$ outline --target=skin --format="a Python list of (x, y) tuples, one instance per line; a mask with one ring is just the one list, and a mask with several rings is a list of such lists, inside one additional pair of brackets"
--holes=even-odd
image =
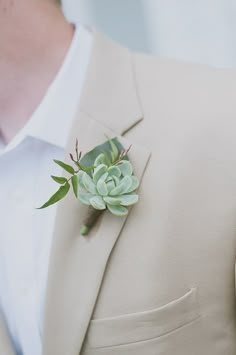
[(68, 23), (62, 13), (60, 8), (54, 0), (0, 0), (0, 82), (0, 137), (7, 144), (27, 122), (42, 100), (48, 88), (55, 77), (62, 64), (71, 42), (74, 32), (74, 26)]

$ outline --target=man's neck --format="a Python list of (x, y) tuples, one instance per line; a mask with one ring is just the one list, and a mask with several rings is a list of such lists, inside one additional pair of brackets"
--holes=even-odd
[(50, 84), (56, 75), (63, 61), (72, 40), (74, 28), (71, 24), (67, 23), (60, 10), (53, 4), (46, 0), (0, 0), (0, 82), (0, 131), (3, 140), (8, 143), (25, 124), (39, 104)]

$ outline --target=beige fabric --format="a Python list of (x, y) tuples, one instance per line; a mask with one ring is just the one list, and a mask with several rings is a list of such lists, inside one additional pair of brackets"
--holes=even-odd
[(45, 312), (45, 324), (43, 338), (43, 355), (236, 355), (235, 275), (236, 193), (236, 73), (230, 70), (216, 70), (204, 66), (159, 59), (132, 53), (95, 32), (95, 43), (82, 100), (72, 128), (67, 151), (73, 150), (75, 137), (79, 139), (80, 150), (84, 151), (103, 141), (105, 132), (112, 136), (120, 136), (125, 146), (133, 145), (130, 154), (137, 175), (142, 178), (139, 203), (132, 208), (127, 218), (117, 218), (108, 213), (104, 215), (89, 237), (81, 237), (78, 230), (87, 208), (76, 202), (72, 194), (59, 204), (51, 256)]
[(140, 189), (140, 202), (130, 210), (127, 220), (106, 213), (90, 237), (79, 236), (79, 228), (86, 208), (78, 204), (72, 195), (61, 203), (58, 211), (54, 243), (52, 250), (45, 315), (44, 348), (43, 355), (190, 355), (236, 355), (235, 281), (236, 193), (236, 76), (234, 71), (212, 69), (207, 67), (154, 58), (143, 55), (134, 55), (97, 33), (81, 105), (73, 127), (68, 152), (74, 148), (74, 138), (78, 135), (80, 148), (84, 151), (103, 141), (106, 133), (117, 135), (123, 134), (125, 146), (132, 144), (130, 156), (137, 174), (143, 177)]

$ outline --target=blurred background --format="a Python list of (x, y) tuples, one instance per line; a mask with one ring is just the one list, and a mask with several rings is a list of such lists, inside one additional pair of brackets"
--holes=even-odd
[(117, 41), (137, 51), (147, 52), (152, 54), (212, 65), (219, 67), (236, 67), (236, 0), (63, 0), (63, 6), (65, 14), (70, 21), (79, 22), (92, 25), (99, 30), (104, 32)]

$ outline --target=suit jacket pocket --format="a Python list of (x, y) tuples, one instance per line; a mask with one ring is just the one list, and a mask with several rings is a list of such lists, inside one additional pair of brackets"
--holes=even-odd
[(109, 318), (97, 319), (91, 320), (88, 332), (85, 346), (87, 350), (123, 345), (154, 339), (171, 332), (195, 320), (200, 316), (196, 288), (193, 288), (181, 297), (161, 307), (154, 309), (141, 312), (123, 315)]

